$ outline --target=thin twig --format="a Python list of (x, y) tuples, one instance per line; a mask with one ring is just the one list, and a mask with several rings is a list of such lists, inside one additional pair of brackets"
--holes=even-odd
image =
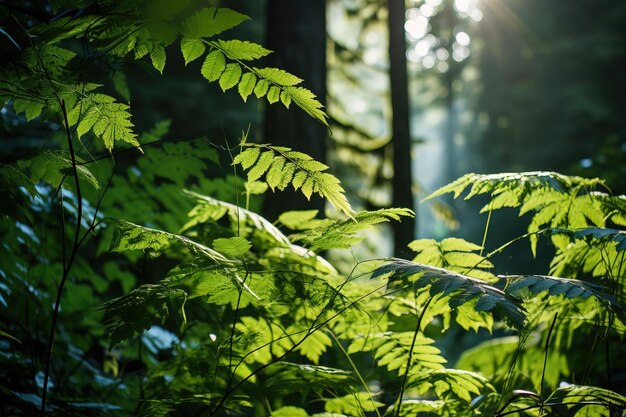
[[(60, 305), (64, 287), (77, 254), (79, 246), (80, 231), (82, 220), (82, 196), (80, 188), (80, 182), (78, 174), (76, 161), (66, 109), (65, 102), (61, 101), (61, 107), (63, 114), (71, 159), (72, 167), (76, 190), (77, 206), (76, 227), (73, 244), (67, 264), (64, 267), (63, 274), (57, 291), (49, 337), (46, 358), (46, 364), (44, 374), (43, 388), (41, 404), (41, 415), (45, 417), (46, 405), (46, 401), (54, 341), (59, 312)], [(61, 245), (65, 245), (64, 241)]]
[(396, 406), (394, 414), (394, 417), (398, 417), (400, 412), (402, 402), (402, 398), (404, 393), (407, 382), (412, 359), (414, 347), (416, 342), (417, 336), (419, 334), (422, 320), (429, 305), (433, 299), (433, 297), (429, 297), (422, 310), (418, 319), (412, 341), (408, 356), (406, 369), (403, 381), (401, 387), (400, 392), (396, 401)]

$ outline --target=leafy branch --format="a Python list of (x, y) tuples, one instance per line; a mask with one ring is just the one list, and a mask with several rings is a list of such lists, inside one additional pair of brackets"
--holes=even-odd
[(242, 146), (246, 148), (233, 159), (233, 165), (241, 165), (247, 172), (248, 181), (260, 180), (264, 175), (265, 181), (272, 190), (276, 189), (283, 190), (291, 184), (295, 191), (299, 190), (309, 199), (315, 193), (326, 199), (337, 209), (352, 218), (354, 212), (345, 196), (345, 192), (338, 179), (331, 174), (327, 173), (328, 166), (301, 152), (294, 151), (289, 148), (269, 145), (249, 144), (243, 143)]

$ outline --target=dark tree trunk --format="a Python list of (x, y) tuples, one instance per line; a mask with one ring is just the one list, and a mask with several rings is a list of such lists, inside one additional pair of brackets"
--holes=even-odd
[[(280, 68), (304, 79), (303, 86), (315, 93), (320, 102), (324, 104), (326, 92), (326, 35), (325, 0), (296, 1), (292, 0), (268, 0), (266, 12), (267, 33), (266, 46), (275, 52), (268, 57), (267, 66)], [(261, 140), (277, 145), (286, 146), (308, 154), (318, 161), (324, 162), (326, 158), (326, 149), (327, 129), (323, 124), (315, 120), (294, 105), (288, 110), (279, 103), (267, 106), (265, 122), (265, 137)], [(323, 215), (324, 209), (324, 201), (315, 195), (309, 203), (301, 193), (295, 193), (292, 189), (276, 194), (268, 194), (264, 208), (265, 215), (273, 220), (281, 213), (288, 210), (305, 209), (318, 209)]]
[[(414, 209), (413, 195), (412, 191), (411, 144), (409, 125), (409, 118), (408, 85), (406, 59), (405, 18), (405, 5), (404, 0), (388, 0), (389, 48), (392, 119), (392, 140), (394, 173), (392, 190), (393, 194), (393, 206)], [(406, 245), (414, 239), (415, 219), (405, 219), (400, 223), (394, 223), (394, 256), (401, 256), (407, 253)]]

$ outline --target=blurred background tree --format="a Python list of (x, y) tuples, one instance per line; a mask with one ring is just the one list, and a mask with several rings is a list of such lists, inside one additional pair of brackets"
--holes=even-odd
[[(321, 103), (325, 105), (326, 87), (326, 8), (325, 1), (316, 1), (296, 2), (288, 0), (268, 0), (266, 4), (266, 47), (274, 51), (267, 59), (269, 66), (286, 70), (303, 78)], [(299, 150), (322, 162), (326, 161), (327, 127), (308, 116), (304, 111), (283, 108), (276, 106), (267, 106), (265, 113), (265, 127), (262, 141)], [(267, 217), (273, 220), (281, 213), (288, 210), (305, 209), (318, 209), (323, 215), (324, 201), (315, 195), (310, 203), (300, 194), (289, 189), (279, 195), (267, 195), (264, 207)]]

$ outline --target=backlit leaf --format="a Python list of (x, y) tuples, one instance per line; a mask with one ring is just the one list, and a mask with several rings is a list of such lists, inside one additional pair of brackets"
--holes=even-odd
[(181, 39), (181, 49), (185, 63), (185, 65), (193, 61), (203, 55), (205, 51), (206, 47), (202, 40), (196, 38), (183, 36)]
[(207, 56), (202, 66), (201, 71), (202, 75), (209, 81), (215, 81), (219, 79), (226, 66), (226, 62), (223, 53), (218, 50), (212, 50)]

